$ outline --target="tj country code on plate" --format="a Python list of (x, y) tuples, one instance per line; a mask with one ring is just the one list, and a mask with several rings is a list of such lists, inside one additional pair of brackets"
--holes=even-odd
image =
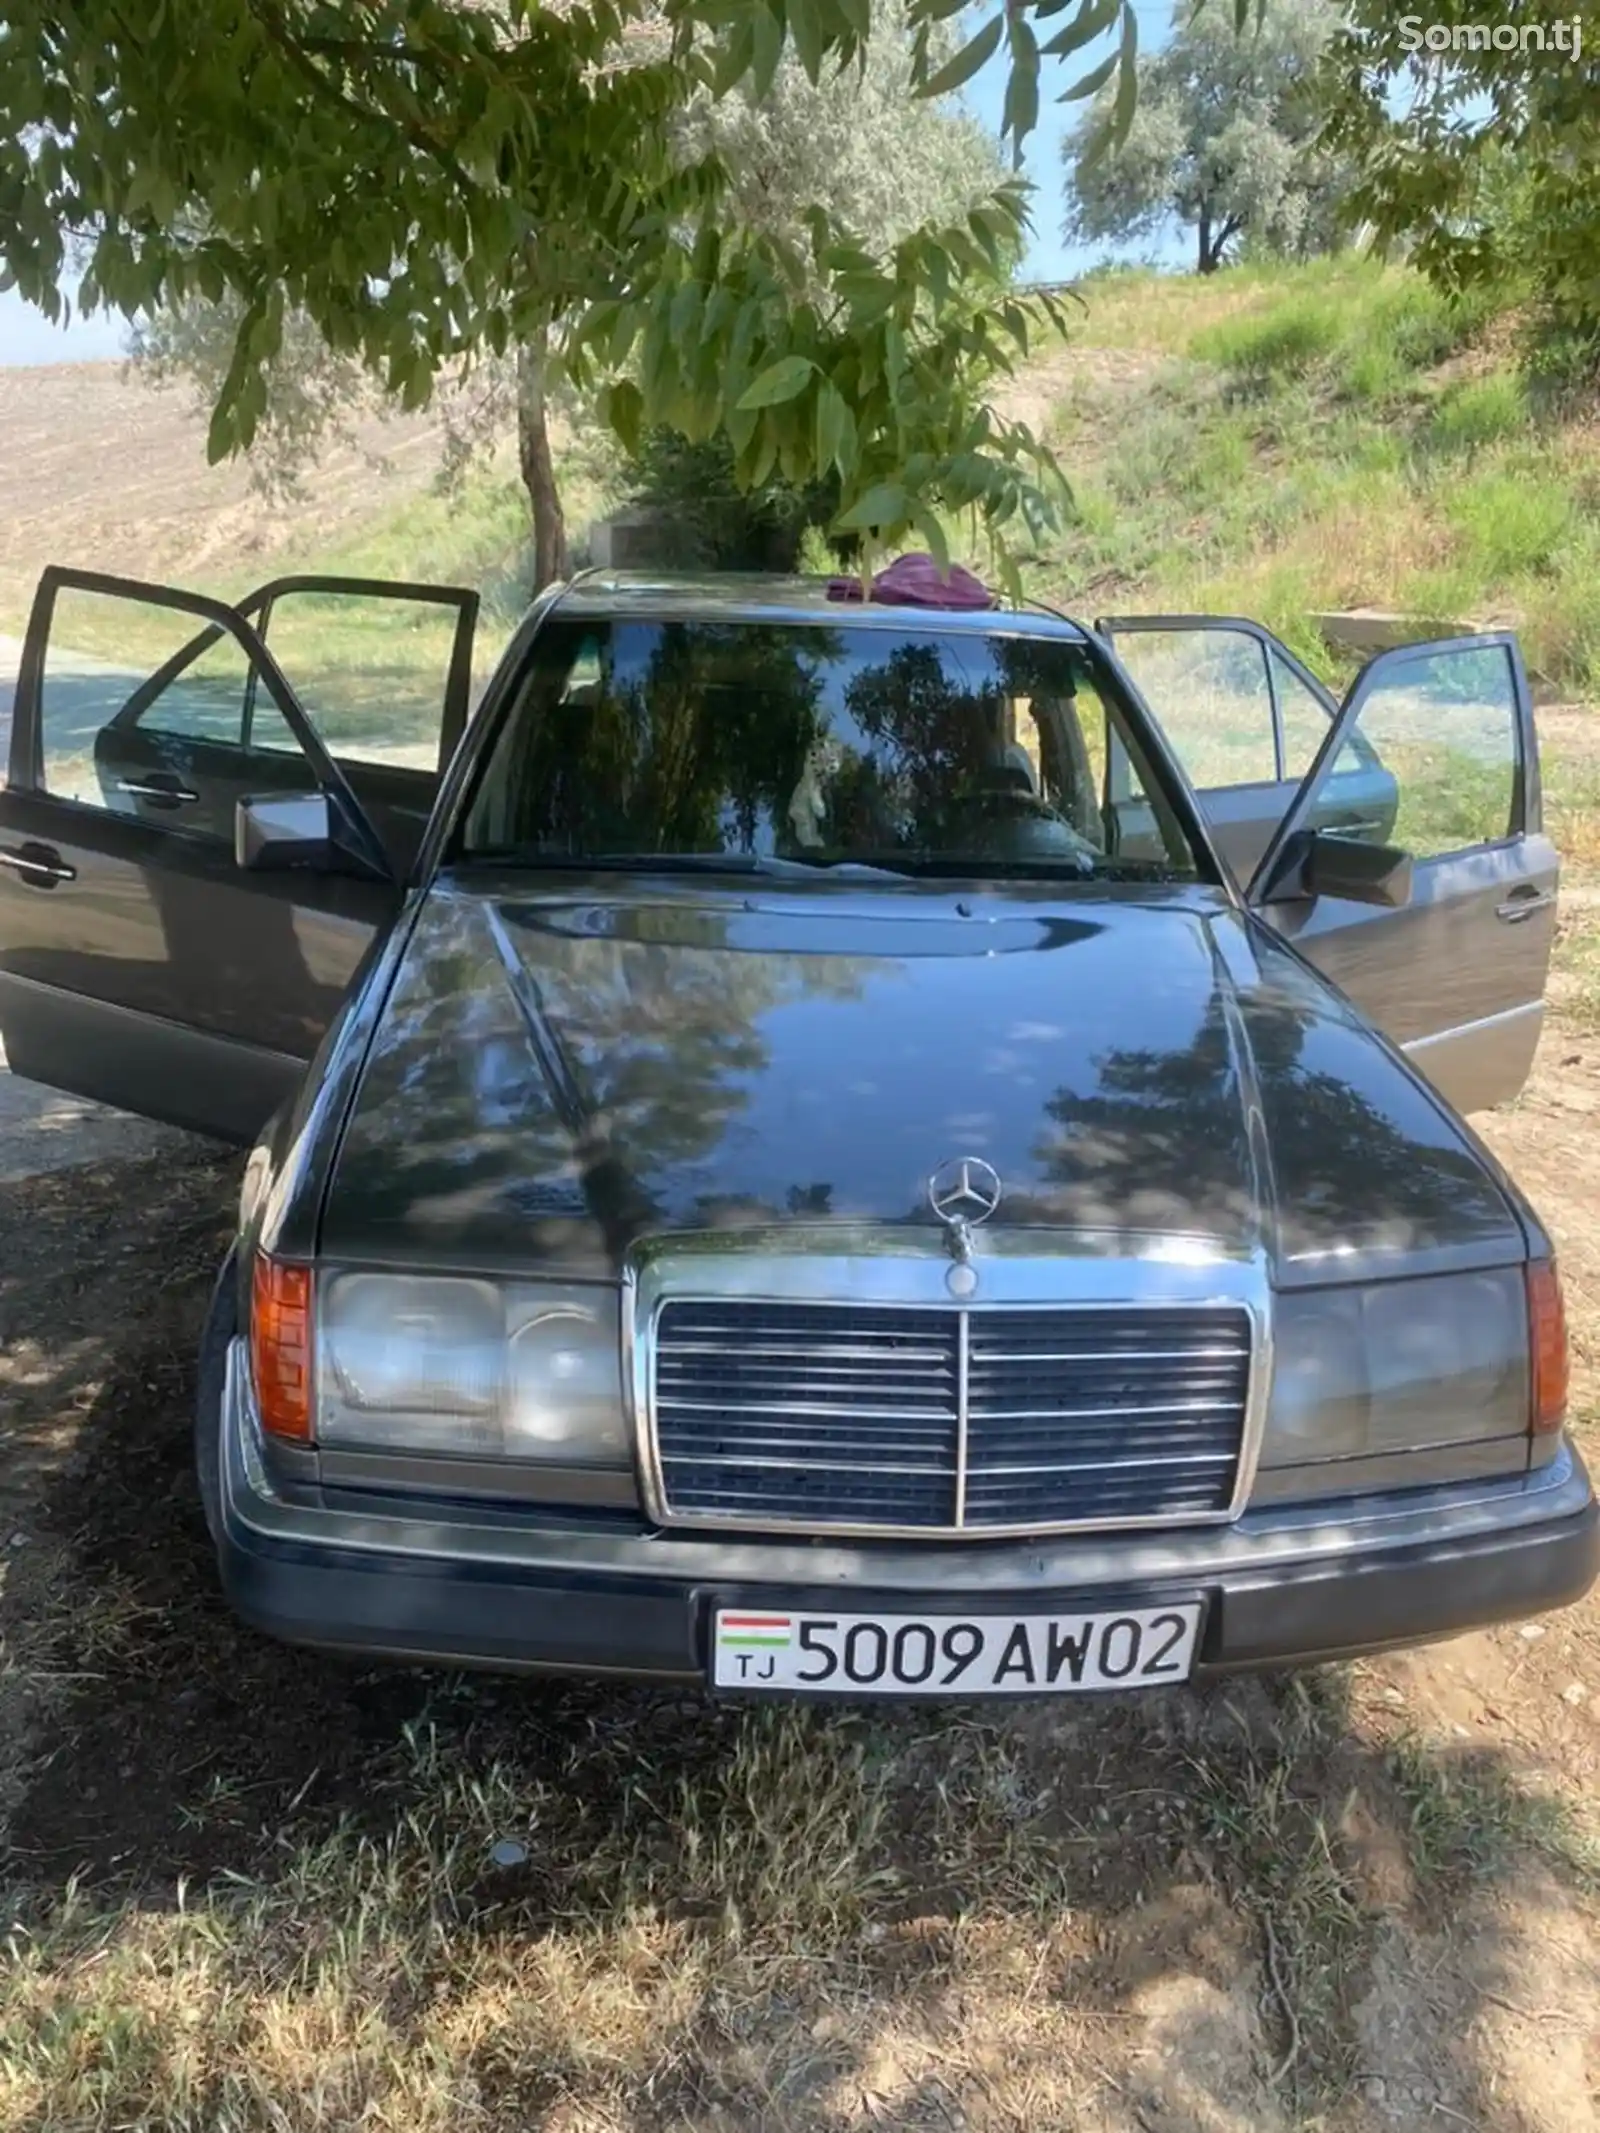
[(1161, 1607), (1050, 1615), (976, 1616), (826, 1614), (751, 1608), (719, 1608), (713, 1625), (712, 1681), (716, 1688), (798, 1692), (948, 1695), (1063, 1693), (1170, 1685), (1189, 1678), (1202, 1613), (1197, 1601)]

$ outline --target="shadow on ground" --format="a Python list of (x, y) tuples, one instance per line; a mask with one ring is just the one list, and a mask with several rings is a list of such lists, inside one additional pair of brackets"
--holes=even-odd
[[(1581, 2015), (1597, 1984), (1581, 1895), (1593, 1870), (1559, 1805), (1535, 1797), (1507, 1756), (1459, 1754), (1375, 1727), (1350, 1670), (1137, 1701), (908, 1711), (742, 1710), (689, 1695), (362, 1667), (279, 1649), (233, 1623), (219, 1601), (188, 1463), (194, 1343), (229, 1219), (233, 1166), (206, 1158), (36, 1180), (0, 1191), (11, 1517), (58, 1565), (32, 1645), (41, 1687), (8, 1860), (14, 1956), (0, 1994), (0, 2129), (120, 2126), (618, 2128), (1012, 2127), (1222, 2133), (1295, 2125), (1574, 2128), (1593, 2123)], [(1508, 2010), (1545, 2021), (1533, 2073)]]

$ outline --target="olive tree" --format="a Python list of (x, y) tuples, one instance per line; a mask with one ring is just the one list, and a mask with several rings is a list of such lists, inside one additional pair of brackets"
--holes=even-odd
[(1241, 31), (1226, 11), (1202, 8), (1180, 22), (1167, 46), (1137, 62), (1137, 109), (1120, 143), (1107, 143), (1115, 111), (1109, 88), (1096, 97), (1062, 148), (1068, 173), (1066, 232), (1075, 241), (1127, 241), (1150, 236), (1173, 220), (1192, 233), (1197, 271), (1210, 274), (1240, 242), (1298, 257), (1328, 248), (1336, 239), (1338, 213), (1351, 179), (1347, 163), (1318, 144), (1324, 115), (1317, 91), (1320, 70), (1340, 20), (1330, 0), (1267, 0)]

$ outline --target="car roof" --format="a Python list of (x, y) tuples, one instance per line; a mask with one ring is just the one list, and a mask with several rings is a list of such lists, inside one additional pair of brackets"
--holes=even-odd
[(1071, 619), (1034, 607), (1000, 607), (981, 610), (933, 608), (908, 603), (844, 601), (828, 597), (829, 577), (748, 572), (652, 572), (599, 569), (581, 573), (558, 595), (553, 612), (566, 617), (710, 618), (759, 622), (822, 621), (905, 627), (908, 622), (920, 622), (931, 628), (983, 635), (996, 630), (1079, 640), (1087, 633)]

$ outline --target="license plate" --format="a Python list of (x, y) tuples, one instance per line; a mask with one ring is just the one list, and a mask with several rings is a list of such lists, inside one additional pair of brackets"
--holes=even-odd
[(745, 1608), (718, 1608), (713, 1627), (712, 1682), (716, 1688), (841, 1694), (953, 1695), (1069, 1693), (1171, 1685), (1189, 1678), (1202, 1608), (1194, 1602), (1161, 1607), (1018, 1616), (837, 1614)]

